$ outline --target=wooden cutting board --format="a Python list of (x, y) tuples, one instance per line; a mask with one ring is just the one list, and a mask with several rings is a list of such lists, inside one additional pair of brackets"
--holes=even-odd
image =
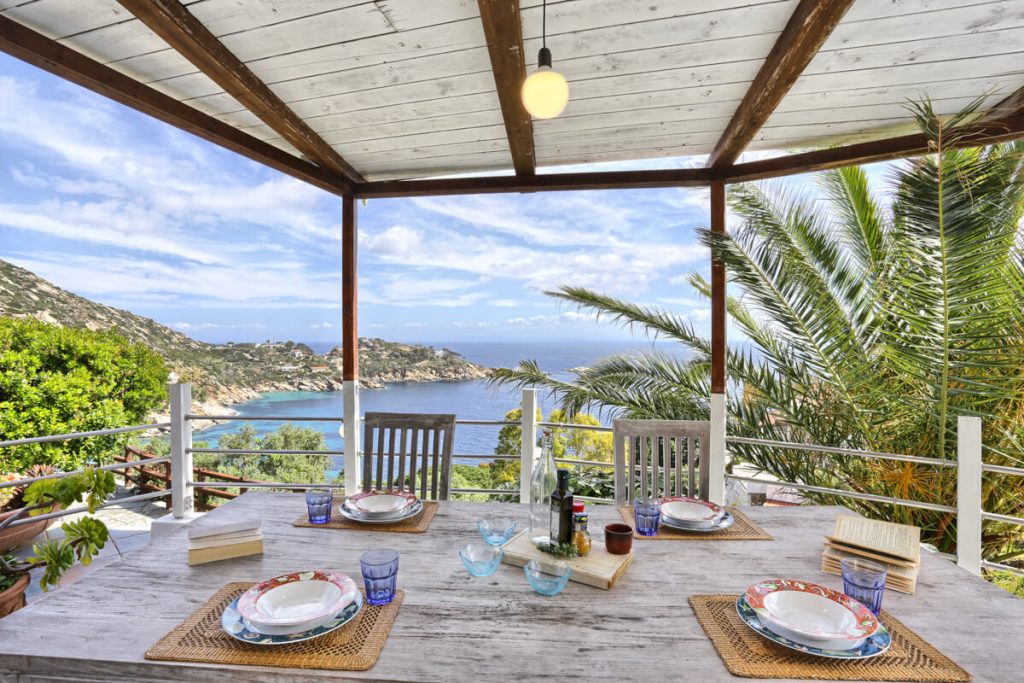
[[(608, 553), (603, 542), (594, 538), (591, 552), (586, 557), (578, 557), (567, 560), (573, 570), (570, 580), (606, 590), (611, 589), (633, 560), (633, 551), (626, 555), (616, 555)], [(504, 552), (502, 562), (514, 566), (523, 567), (529, 560), (552, 561), (553, 556), (539, 550), (530, 542), (528, 530), (523, 530), (503, 546)]]

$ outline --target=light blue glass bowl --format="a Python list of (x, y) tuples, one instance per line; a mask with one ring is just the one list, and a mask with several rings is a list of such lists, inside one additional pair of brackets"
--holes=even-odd
[(472, 541), (459, 551), (463, 564), (470, 575), (476, 577), (486, 577), (492, 575), (497, 569), (505, 552), (500, 548), (477, 541)]
[(536, 560), (531, 560), (522, 568), (532, 588), (539, 594), (549, 596), (557, 595), (565, 588), (572, 574), (572, 568), (568, 563), (558, 560), (540, 562)]
[(515, 533), (517, 525), (515, 520), (504, 517), (485, 517), (478, 520), (477, 527), (481, 536), (486, 543), (493, 546), (500, 546), (510, 540)]

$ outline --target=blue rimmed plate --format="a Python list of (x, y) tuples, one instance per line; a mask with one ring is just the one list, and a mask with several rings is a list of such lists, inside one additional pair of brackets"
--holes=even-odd
[(877, 656), (888, 650), (891, 645), (891, 636), (885, 625), (879, 622), (878, 630), (857, 647), (847, 650), (835, 650), (815, 647), (792, 640), (772, 631), (761, 622), (756, 613), (742, 596), (736, 602), (737, 612), (741, 619), (752, 629), (760, 635), (774, 642), (787, 648), (808, 654), (827, 658), (851, 660), (865, 659)]
[(264, 634), (252, 629), (237, 609), (239, 598), (234, 599), (223, 612), (221, 622), (224, 629), (229, 635), (242, 642), (260, 645), (280, 645), (308, 640), (327, 634), (343, 626), (354, 618), (359, 612), (363, 604), (363, 596), (357, 591), (354, 601), (348, 605), (331, 620), (324, 624), (315, 628), (286, 635), (272, 635)]
[(727, 510), (719, 521), (710, 527), (704, 528), (700, 528), (688, 526), (684, 526), (674, 522), (671, 518), (661, 517), (661, 524), (674, 530), (697, 533), (711, 533), (731, 527), (735, 521), (733, 515)]

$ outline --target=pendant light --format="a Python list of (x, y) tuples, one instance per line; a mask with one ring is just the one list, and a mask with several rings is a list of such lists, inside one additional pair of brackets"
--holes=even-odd
[(546, 46), (546, 0), (544, 0), (542, 10), (542, 46), (538, 54), (538, 68), (525, 79), (521, 91), (521, 99), (526, 110), (534, 117), (540, 119), (549, 119), (558, 116), (566, 107), (569, 96), (568, 84), (563, 75), (552, 69), (552, 59), (550, 50)]

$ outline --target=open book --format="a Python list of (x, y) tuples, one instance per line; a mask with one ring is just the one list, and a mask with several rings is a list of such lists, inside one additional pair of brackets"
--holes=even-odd
[[(920, 562), (920, 527), (881, 521), (850, 515), (839, 515), (836, 519), (834, 532), (828, 539), (835, 547), (852, 552), (863, 551), (859, 554), (888, 561), (894, 561), (916, 565)], [(868, 556), (865, 551), (873, 554)]]
[(913, 526), (881, 521), (850, 515), (838, 515), (836, 520), (833, 534), (826, 537), (825, 548), (822, 557), (822, 571), (837, 575), (841, 574), (840, 560), (846, 557), (856, 556), (873, 560), (886, 566), (888, 571), (886, 582), (886, 587), (910, 594), (915, 591), (920, 561), (920, 528)]

